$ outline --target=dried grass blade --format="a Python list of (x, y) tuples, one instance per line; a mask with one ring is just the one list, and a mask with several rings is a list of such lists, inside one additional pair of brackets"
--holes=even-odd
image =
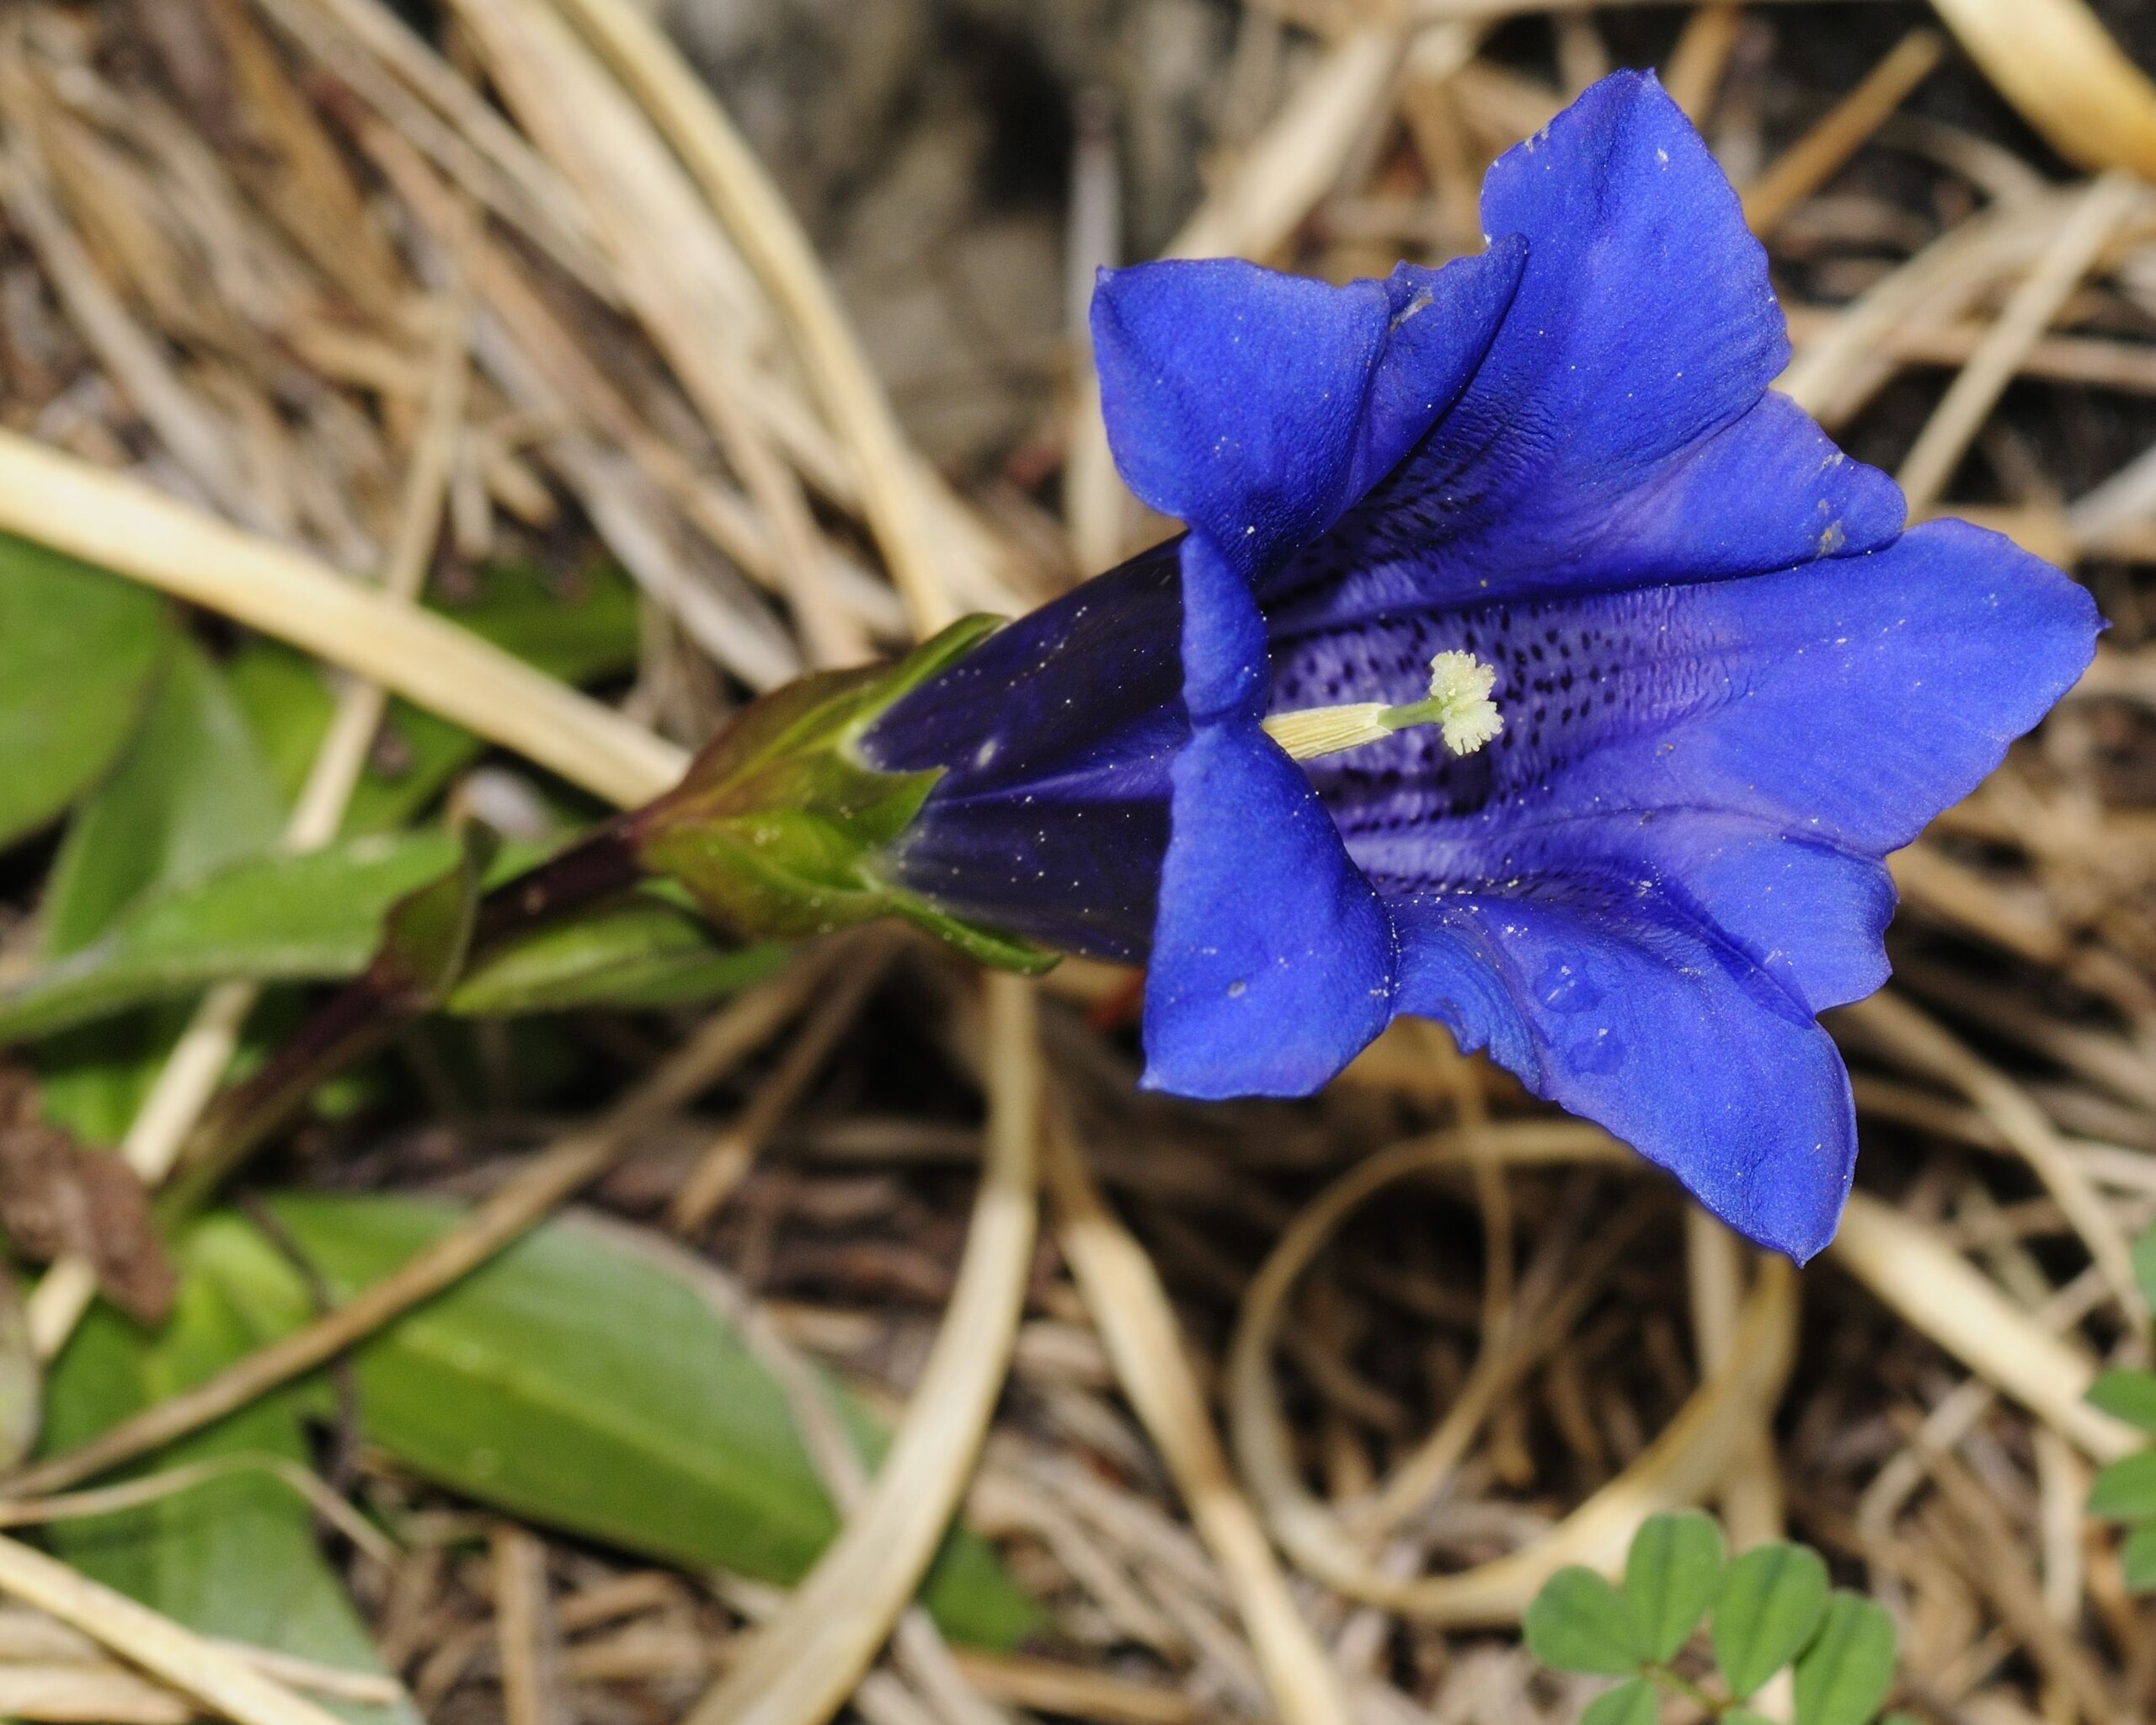
[(990, 1100), (987, 1162), (951, 1305), (905, 1416), (866, 1496), (778, 1616), (760, 1631), (738, 1664), (689, 1714), (689, 1725), (823, 1725), (856, 1690), (912, 1594), (963, 1491), (1008, 1368), (1034, 1241), (1042, 1075), (1033, 996), (1027, 983), (1006, 975), (987, 977)]
[(1764, 238), (1791, 211), (1831, 179), (1939, 64), (1945, 41), (1935, 29), (1912, 30), (1869, 72), (1862, 81), (1742, 192), (1742, 209), (1748, 227)]
[(1928, 513), (2025, 355), (2086, 275), (2112, 235), (2147, 197), (2147, 187), (2124, 171), (2114, 170), (2098, 178), (2074, 203), (2052, 247), (2015, 292), (1928, 422), (1897, 475), (1914, 518)]
[(174, 1622), (13, 1539), (0, 1537), (0, 1591), (24, 1599), (87, 1634), (238, 1725), (337, 1725), (335, 1716), (273, 1680), (237, 1658)]
[(1295, 1605), (1260, 1522), (1235, 1481), (1182, 1348), (1180, 1331), (1165, 1290), (1145, 1251), (1113, 1215), (1091, 1178), (1067, 1118), (1059, 1110), (1049, 1124), (1044, 1151), (1047, 1175), (1059, 1211), (1058, 1236), (1129, 1399), (1145, 1425), (1235, 1599), (1251, 1647), (1283, 1725), (1343, 1725), (1353, 1715), (1332, 1659)]
[(374, 681), (625, 807), (645, 802), (672, 786), (687, 763), (686, 754), (625, 718), (436, 617), (359, 587), (305, 554), (244, 531), (150, 488), (11, 432), (0, 431), (0, 527), (221, 613)]
[[(587, 33), (678, 153), (783, 316), (825, 414), (848, 448), (857, 470), (862, 505), (919, 636), (931, 633), (953, 617), (953, 564), (972, 549), (939, 526), (964, 507), (942, 490), (910, 449), (799, 222), (710, 93), (647, 16), (622, 0), (556, 0)], [(976, 595), (996, 584), (986, 569), (957, 576), (958, 591)]]
[(1911, 1065), (1956, 1087), (1989, 1119), (2057, 1202), (2090, 1255), (2135, 1333), (2146, 1333), (2150, 1320), (2148, 1307), (2135, 1274), (2130, 1244), (2116, 1217), (2067, 1150), (2048, 1119), (2013, 1081), (1981, 1060), (1947, 1031), (1898, 993), (1885, 991), (1844, 1009), (1846, 1018)]
[(2140, 1447), (2143, 1440), (2129, 1427), (2089, 1406), (2083, 1398), (2096, 1372), (2093, 1361), (2047, 1332), (1928, 1227), (1860, 1192), (1852, 1194), (1829, 1255), (1892, 1309), (1982, 1377), (2028, 1407), (2095, 1460), (2107, 1462)]
[(2156, 179), (2156, 86), (2131, 61), (2083, 0), (1934, 0), (1935, 8), (2000, 91), (2063, 156), (2092, 169), (2120, 168)]

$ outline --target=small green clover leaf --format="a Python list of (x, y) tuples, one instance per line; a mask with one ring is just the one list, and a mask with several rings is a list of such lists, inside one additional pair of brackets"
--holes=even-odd
[[(1828, 1593), (1826, 1564), (1815, 1551), (1789, 1543), (1762, 1545), (1727, 1562), (1721, 1532), (1710, 1517), (1690, 1512), (1653, 1516), (1641, 1525), (1629, 1550), (1622, 1589), (1591, 1570), (1574, 1565), (1554, 1574), (1524, 1615), (1524, 1627), (1528, 1648), (1545, 1664), (1566, 1671), (1626, 1678), (1591, 1701), (1580, 1725), (1658, 1725), (1662, 1698), (1678, 1699), (1717, 1725), (1770, 1725), (1745, 1703), (1774, 1674), (1794, 1664), (1794, 1725), (1870, 1725), (1894, 1679), (1897, 1643), (1892, 1620), (1879, 1605), (1847, 1589)], [(1722, 1684), (1695, 1681), (1676, 1663), (1709, 1613), (1709, 1637)], [(2156, 1576), (2156, 1526), (2151, 1526), (2144, 1561)]]
[[(2130, 1454), (2099, 1471), (2092, 1482), (2086, 1509), (2092, 1517), (2127, 1524), (2129, 1531), (2120, 1553), (2125, 1583), (2134, 1593), (2156, 1592), (2156, 1447)], [(2146, 1433), (2156, 1434), (2156, 1373), (2116, 1369), (2100, 1373), (2085, 1396), (2095, 1407)], [(2145, 1294), (2156, 1302), (2156, 1228), (2137, 1240), (2132, 1251), (2137, 1279)]]
[(1825, 1564), (1815, 1551), (1792, 1544), (1776, 1542), (1757, 1546), (1742, 1555), (1730, 1566), (1710, 1627), (1710, 1639), (1717, 1664), (1735, 1698), (1746, 1699), (1803, 1650), (1818, 1628), (1826, 1605), (1828, 1584)]
[(1881, 1607), (1851, 1592), (1838, 1589), (1829, 1599), (1819, 1630), (1796, 1664), (1794, 1680), (1796, 1725), (1869, 1725), (1892, 1683), (1896, 1656), (1896, 1637), (1892, 1621)]
[(1635, 1678), (1602, 1694), (1589, 1704), (1581, 1716), (1580, 1725), (1657, 1725), (1659, 1718), (1659, 1692), (1648, 1679)]
[(1715, 1602), (1723, 1581), (1724, 1552), (1721, 1530), (1709, 1516), (1695, 1512), (1656, 1515), (1644, 1523), (1633, 1540), (1626, 1562), (1624, 1592), (1633, 1608), (1650, 1660), (1666, 1664), (1683, 1648)]
[(1523, 1623), (1527, 1646), (1536, 1658), (1556, 1669), (1583, 1674), (1625, 1675), (1637, 1672), (1650, 1657), (1632, 1603), (1604, 1577), (1582, 1566), (1570, 1566), (1556, 1572), (1530, 1605)]
[(2087, 1507), (2090, 1514), (2105, 1519), (2136, 1521), (2156, 1516), (2156, 1449), (2133, 1453), (2100, 1469), (2093, 1482)]
[(2088, 1390), (2086, 1400), (2099, 1409), (2149, 1433), (2156, 1433), (2156, 1375), (2132, 1370), (2111, 1370), (2100, 1374)]
[(2137, 1593), (2156, 1591), (2156, 1522), (2149, 1522), (2135, 1528), (2123, 1544), (2120, 1555), (2127, 1588)]

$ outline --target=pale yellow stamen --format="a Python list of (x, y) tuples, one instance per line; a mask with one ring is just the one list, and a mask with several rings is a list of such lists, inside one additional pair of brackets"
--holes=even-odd
[(1310, 760), (1355, 748), (1419, 724), (1438, 725), (1446, 748), (1456, 756), (1471, 755), (1502, 732), (1503, 719), (1492, 698), (1496, 671), (1466, 652), (1454, 650), (1439, 653), (1433, 658), (1428, 699), (1396, 707), (1371, 702), (1269, 715), (1262, 727), (1294, 760)]

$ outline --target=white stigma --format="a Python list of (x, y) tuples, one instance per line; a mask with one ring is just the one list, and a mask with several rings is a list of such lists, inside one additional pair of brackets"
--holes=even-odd
[(1438, 653), (1432, 660), (1428, 696), (1445, 745), (1453, 754), (1463, 756), (1475, 753), (1503, 730), (1503, 718), (1492, 697), (1496, 681), (1496, 670), (1463, 650)]
[(1427, 699), (1398, 707), (1370, 702), (1269, 715), (1262, 728), (1296, 761), (1315, 759), (1380, 740), (1401, 730), (1423, 724), (1436, 725), (1449, 751), (1460, 757), (1474, 753), (1502, 732), (1504, 722), (1492, 698), (1496, 670), (1465, 651), (1449, 650), (1433, 657)]

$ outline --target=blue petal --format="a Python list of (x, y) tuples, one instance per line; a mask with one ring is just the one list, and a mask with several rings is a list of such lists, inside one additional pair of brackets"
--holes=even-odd
[(1694, 129), (1649, 76), (1622, 73), (1598, 83), (1540, 135), (1501, 158), (1486, 183), (1483, 222), (1491, 233), (1525, 238), (1528, 264), (1502, 328), (1472, 381), (1419, 448), (1267, 590), (1273, 609), (1295, 599), (1289, 622), (1343, 619), (1390, 608), (1755, 573), (1889, 542), (1904, 519), (1900, 493), (1887, 477), (1843, 457), (1801, 411), (1767, 392), (1789, 352), (1762, 248), (1744, 227), (1737, 200)]
[(1608, 894), (1572, 881), (1545, 883), (1543, 891), (1504, 900), (1451, 895), (1393, 905), (1401, 943), (1400, 1007), (1444, 1021), (1468, 1049), (1484, 1047), (1537, 1094), (1599, 1124), (1673, 1174), (1706, 1207), (1748, 1238), (1803, 1262), (1830, 1240), (1851, 1182), (1855, 1150), (1854, 1117), (1846, 1073), (1831, 1039), (1780, 985), (1716, 935), (1660, 898)]
[(1235, 260), (1172, 261), (1101, 275), (1091, 307), (1093, 337), (1112, 446), (1124, 479), (1144, 502), (1209, 535), (1249, 573), (1283, 544), (1299, 543), (1323, 528), (1343, 505), (1359, 425), (1391, 315), (1382, 285), (1368, 280), (1340, 289)]
[(1003, 627), (882, 714), (858, 745), (867, 764), (891, 772), (945, 769), (931, 801), (940, 805), (1083, 777), (1147, 753), (1163, 714), (1178, 708), (1182, 684), (1180, 541), (1145, 552)]
[(878, 863), (885, 878), (963, 918), (1094, 958), (1141, 962), (1150, 945), (1168, 830), (1169, 764), (1190, 733), (1181, 701), (1179, 547), (1172, 544), (1153, 550), (1008, 625), (889, 708), (857, 745), (866, 764), (889, 772), (942, 771), (920, 814)]
[(1370, 886), (1349, 862), (1324, 808), (1305, 777), (1253, 723), (1228, 723), (1199, 729), (1173, 765), (1174, 806), (1144, 1015), (1147, 1087), (1201, 1098), (1305, 1095), (1321, 1087), (1382, 1029), (1389, 1018), (1393, 941), (1385, 912)]
[(1935, 815), (1972, 792), (2088, 667), (2102, 622), (2086, 590), (2006, 539), (1957, 521), (1919, 526), (1883, 551), (1753, 579), (1698, 585), (1674, 595), (1683, 618), (1668, 634), (1663, 676), (1694, 683), (1688, 712), (1575, 757), (1547, 780), (1548, 814), (1695, 806), (1748, 814), (1844, 849), (1880, 855), (1912, 841)]
[(1168, 261), (1102, 274), (1091, 306), (1093, 335), (1111, 444), (1126, 483), (1148, 504), (1210, 537), (1248, 579), (1323, 530), (1408, 450), (1453, 399), (1486, 348), (1520, 275), (1524, 250), (1516, 242), (1433, 271), (1403, 266), (1388, 283), (1364, 280), (1338, 288), (1235, 260)]
[(1718, 932), (1814, 1014), (1866, 996), (1884, 985), (1890, 973), (1882, 939), (1897, 904), (1893, 883), (1883, 862), (1746, 818), (1701, 809), (1675, 809), (1597, 817), (1542, 832), (1543, 846), (1568, 854), (1577, 867), (1609, 869), (1683, 905), (1699, 922)]

